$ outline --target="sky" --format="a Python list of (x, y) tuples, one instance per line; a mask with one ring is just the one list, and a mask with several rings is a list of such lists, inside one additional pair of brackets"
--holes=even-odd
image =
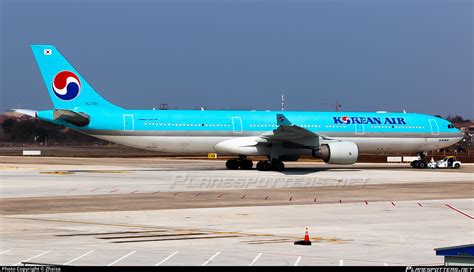
[(474, 59), (473, 0), (334, 0), (294, 1), (167, 0), (148, 1), (140, 0), (64, 0), (60, 1), (0, 0), (0, 112), (17, 107), (40, 110), (53, 108), (30, 48), (30, 44), (53, 44), (104, 98), (120, 106), (132, 109), (151, 109), (167, 102), (170, 109), (235, 109), (279, 110), (281, 91), (285, 90), (286, 110), (332, 111), (337, 100), (345, 111), (375, 111), (379, 110), (417, 112), (444, 116), (457, 114), (474, 120), (473, 105), (473, 65)]

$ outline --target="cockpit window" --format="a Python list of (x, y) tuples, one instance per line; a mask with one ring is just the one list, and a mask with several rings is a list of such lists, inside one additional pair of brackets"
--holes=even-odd
[(455, 126), (451, 124), (448, 124), (448, 128), (451, 129), (455, 128)]

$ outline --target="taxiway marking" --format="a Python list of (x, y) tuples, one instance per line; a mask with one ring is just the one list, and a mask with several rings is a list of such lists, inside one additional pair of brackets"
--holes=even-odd
[(344, 260), (341, 259), (339, 262), (339, 266), (344, 266)]
[(63, 264), (63, 265), (67, 265), (73, 263), (73, 262), (78, 260), (94, 252), (96, 250), (92, 250), (88, 252), (87, 252), (84, 254), (69, 261)]
[(15, 264), (13, 264), (13, 266), (17, 266), (21, 265), (22, 262), (27, 262), (31, 260), (44, 255), (52, 251), (53, 250), (49, 250), (45, 251), (39, 254), (24, 260), (19, 262)]
[(156, 266), (158, 266), (164, 263), (170, 259), (175, 255), (178, 254), (178, 251), (175, 251), (175, 252), (171, 254), (167, 257), (155, 265)]
[(301, 259), (301, 256), (298, 256), (294, 264), (294, 266), (298, 266), (299, 263)]
[(474, 219), (474, 216), (471, 215), (455, 207), (448, 204), (444, 204), (451, 209), (460, 213), (470, 218), (470, 219)]
[(120, 258), (109, 264), (106, 266), (111, 266), (119, 262), (129, 256), (135, 253), (137, 251), (133, 251), (129, 253)]
[(262, 255), (262, 253), (259, 253), (252, 261), (248, 266), (253, 266), (256, 262)]
[(211, 263), (213, 259), (217, 257), (221, 252), (217, 252), (205, 262), (201, 265), (204, 266), (208, 265), (207, 264)]

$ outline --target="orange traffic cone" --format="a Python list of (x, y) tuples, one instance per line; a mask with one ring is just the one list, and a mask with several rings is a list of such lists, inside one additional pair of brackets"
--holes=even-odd
[(304, 241), (309, 242), (310, 241), (309, 238), (308, 228), (306, 228), (305, 233)]
[(294, 242), (295, 245), (311, 245), (311, 242), (309, 238), (308, 228), (306, 228), (305, 233), (304, 240), (302, 240)]

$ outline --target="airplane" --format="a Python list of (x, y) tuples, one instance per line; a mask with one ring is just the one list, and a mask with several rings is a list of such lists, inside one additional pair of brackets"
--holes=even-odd
[(52, 110), (35, 110), (15, 109), (14, 111), (35, 117), (41, 120), (64, 126), (101, 139), (125, 145), (143, 149), (184, 154), (189, 153), (214, 153), (236, 156), (226, 162), (226, 169), (253, 169), (253, 163), (247, 156), (264, 156), (268, 159), (257, 162), (256, 169), (263, 171), (284, 171), (284, 161), (295, 161), (303, 155), (317, 157), (330, 164), (350, 165), (356, 162), (360, 153), (418, 152), (421, 159), (411, 163), (414, 168), (424, 168), (428, 165), (423, 159), (426, 152), (451, 146), (463, 138), (463, 133), (450, 122), (441, 118), (424, 114), (400, 112), (330, 112), (284, 111), (190, 110), (133, 110), (125, 109), (111, 103), (98, 94), (93, 88), (61, 54), (54, 45), (31, 45), (33, 53), (54, 107)]

